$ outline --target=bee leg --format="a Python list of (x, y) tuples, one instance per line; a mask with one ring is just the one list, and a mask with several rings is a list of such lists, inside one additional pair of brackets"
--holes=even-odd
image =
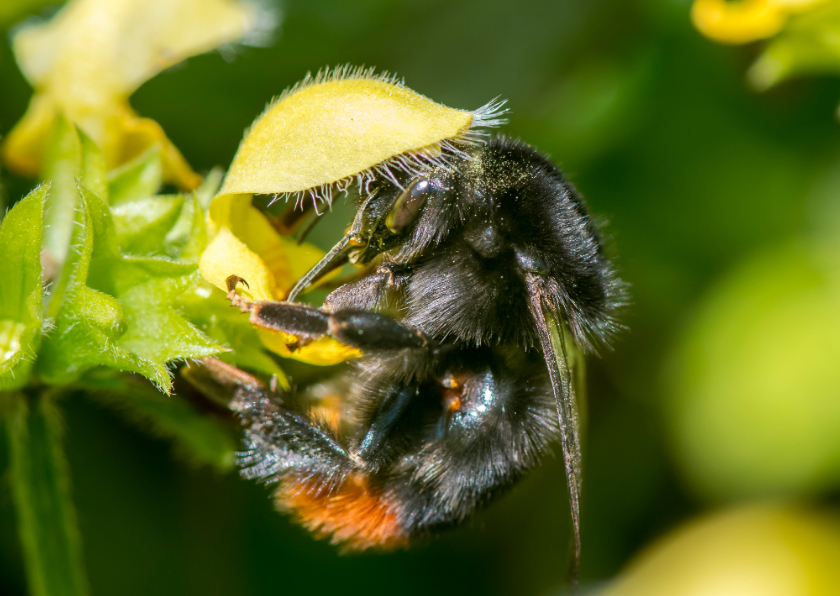
[(244, 299), (236, 293), (235, 287), (242, 279), (231, 275), (227, 280), (228, 298), (233, 305), (250, 314), (250, 322), (257, 326), (286, 333), (304, 339), (312, 340), (328, 336), (350, 346), (366, 351), (389, 351), (410, 348), (426, 348), (430, 342), (423, 333), (405, 325), (388, 316), (364, 310), (350, 309), (329, 312), (302, 304), (283, 302), (252, 302)]
[(356, 451), (356, 455), (366, 462), (373, 463), (385, 440), (413, 399), (418, 396), (417, 386), (409, 386), (397, 391), (391, 391), (380, 401), (367, 433)]
[(345, 309), (351, 309), (372, 310), (380, 307), (387, 301), (389, 292), (398, 291), (409, 278), (411, 271), (409, 267), (390, 263), (383, 263), (373, 273), (353, 282), (344, 284), (333, 291), (326, 298), (323, 305), (324, 310), (336, 312)]
[[(239, 369), (216, 358), (207, 357), (196, 361), (193, 365), (188, 364), (181, 369), (182, 376), (194, 387), (207, 397), (216, 403), (227, 408), (238, 399), (241, 392), (261, 392), (264, 388), (260, 380)], [(272, 394), (277, 394), (273, 390)]]

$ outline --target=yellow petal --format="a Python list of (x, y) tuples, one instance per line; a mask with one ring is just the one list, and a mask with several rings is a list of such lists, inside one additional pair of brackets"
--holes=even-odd
[(297, 338), (281, 333), (258, 328), (259, 336), (265, 346), (279, 355), (314, 365), (332, 365), (340, 363), (348, 359), (361, 356), (361, 352), (357, 349), (340, 343), (331, 338), (325, 337), (291, 351), (287, 345), (295, 342)]
[(220, 194), (237, 193), (269, 194), (298, 192), (330, 184), (359, 174), (395, 156), (424, 150), (438, 153), (442, 141), (462, 138), (474, 124), (488, 124), (481, 115), (440, 105), (391, 80), (373, 76), (372, 72), (339, 69), (333, 73), (306, 80), (286, 93), (260, 116), (245, 137), (235, 157)]
[(128, 163), (143, 154), (151, 145), (158, 144), (161, 149), (161, 161), (163, 168), (163, 176), (166, 181), (171, 182), (181, 188), (191, 190), (197, 188), (202, 182), (202, 177), (195, 173), (180, 152), (168, 138), (160, 125), (156, 121), (146, 118), (130, 117), (122, 120), (115, 132), (119, 138), (119, 155), (112, 162), (118, 164)]
[(37, 176), (41, 169), (46, 148), (57, 118), (58, 112), (52, 100), (45, 95), (35, 94), (31, 100), (26, 114), (9, 133), (0, 147), (2, 159), (9, 169), (23, 176), (33, 177)]
[(739, 44), (773, 36), (780, 31), (787, 19), (787, 12), (771, 0), (745, 0), (741, 2), (730, 2), (726, 0), (697, 0), (693, 3), (691, 14), (694, 25), (702, 33), (711, 39), (724, 43)]
[(250, 301), (273, 301), (276, 290), (273, 276), (264, 261), (226, 227), (221, 227), (200, 258), (199, 267), (202, 276), (213, 285), (227, 293), (226, 280), (230, 275), (238, 275), (247, 281), (248, 287), (239, 286), (239, 292)]
[[(200, 258), (199, 267), (202, 277), (226, 292), (226, 278), (231, 275), (238, 275), (247, 281), (250, 287), (239, 286), (238, 291), (251, 301), (269, 301), (282, 299), (298, 279), (320, 260), (324, 253), (313, 245), (304, 243), (299, 245), (291, 238), (280, 236), (261, 212), (252, 205), (250, 195), (240, 194), (219, 197), (212, 202), (208, 215), (211, 232), (216, 234)], [(289, 350), (289, 344), (297, 344), (298, 338), (290, 334), (258, 328), (259, 337), (267, 348), (284, 357), (318, 365), (332, 365), (360, 355), (359, 351), (326, 337), (294, 350)]]
[[(210, 205), (209, 215), (214, 225), (225, 227), (264, 262), (274, 281), (275, 293), (272, 299), (283, 299), (298, 280), (322, 258), (325, 253), (315, 246), (305, 243), (298, 245), (294, 240), (280, 236), (261, 212), (251, 204), (251, 195), (243, 194), (219, 196)], [(239, 275), (250, 282), (246, 276), (232, 270), (230, 274)]]
[[(226, 280), (229, 275), (238, 275), (249, 282), (247, 287), (239, 286), (237, 291), (251, 301), (272, 301), (277, 293), (271, 272), (265, 262), (244, 243), (239, 240), (227, 227), (221, 227), (200, 258), (199, 267), (202, 276), (209, 282), (223, 291), (227, 291)], [(259, 337), (266, 347), (282, 356), (317, 365), (332, 365), (360, 355), (358, 350), (326, 337), (294, 350), (289, 350), (289, 345), (298, 342), (296, 337), (285, 333), (258, 328)]]

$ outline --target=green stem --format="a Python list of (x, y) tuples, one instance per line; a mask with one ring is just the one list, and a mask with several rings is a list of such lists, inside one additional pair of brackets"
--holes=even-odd
[(77, 596), (89, 593), (82, 561), (80, 538), (70, 492), (68, 468), (61, 446), (62, 419), (52, 397), (45, 393), (28, 395), (19, 392), (0, 394), (6, 421), (10, 446), (12, 482), (29, 585), (32, 596)]

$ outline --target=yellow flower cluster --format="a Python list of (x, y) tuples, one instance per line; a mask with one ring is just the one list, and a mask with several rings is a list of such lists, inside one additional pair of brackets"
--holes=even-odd
[(42, 171), (45, 148), (60, 113), (83, 130), (101, 149), (109, 167), (115, 167), (134, 158), (156, 143), (161, 146), (166, 179), (184, 188), (194, 188), (201, 181), (155, 121), (140, 117), (129, 105), (128, 98), (140, 85), (161, 71), (189, 57), (241, 39), (261, 25), (256, 5), (248, 2), (229, 0), (71, 0), (48, 22), (23, 27), (13, 38), (13, 47), (18, 64), (35, 91), (25, 116), (9, 134), (2, 146), (2, 158), (10, 169), (24, 175), (35, 176)]

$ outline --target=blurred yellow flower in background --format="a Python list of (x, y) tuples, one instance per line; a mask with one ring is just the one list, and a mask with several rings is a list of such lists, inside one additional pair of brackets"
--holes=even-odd
[(600, 596), (835, 596), (840, 585), (840, 526), (838, 520), (826, 515), (776, 505), (750, 505), (694, 520), (673, 532), (642, 553)]
[(102, 150), (109, 169), (136, 157), (154, 144), (161, 146), (165, 178), (183, 188), (195, 188), (200, 180), (157, 123), (139, 116), (129, 105), (128, 98), (140, 85), (161, 71), (189, 57), (247, 37), (274, 24), (255, 4), (243, 1), (222, 0), (72, 0), (47, 22), (25, 26), (14, 36), (13, 47), (20, 69), (35, 90), (27, 112), (2, 144), (2, 157), (10, 169), (24, 175), (35, 176), (42, 170), (46, 145), (60, 113), (88, 135)]
[(695, 0), (691, 13), (694, 26), (706, 36), (721, 43), (739, 44), (771, 38), (747, 73), (750, 84), (756, 89), (762, 91), (796, 75), (840, 72), (840, 54), (837, 41), (840, 36), (840, 0), (744, 0), (740, 2), (721, 0)]
[(827, 0), (746, 0), (740, 1), (718, 0), (695, 0), (691, 13), (693, 24), (707, 37), (723, 43), (739, 44), (771, 37), (781, 31), (792, 14), (808, 11)]

